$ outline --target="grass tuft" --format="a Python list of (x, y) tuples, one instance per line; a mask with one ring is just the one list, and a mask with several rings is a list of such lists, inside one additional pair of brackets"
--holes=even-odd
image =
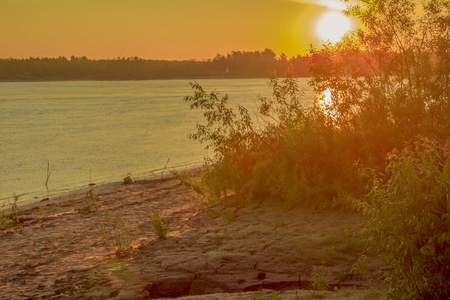
[(158, 238), (163, 240), (166, 239), (167, 234), (169, 231), (170, 226), (170, 222), (167, 218), (162, 217), (160, 211), (157, 210), (152, 213), (150, 217), (152, 225), (152, 228), (154, 232)]
[(124, 257), (128, 257), (132, 254), (133, 246), (130, 240), (129, 230), (129, 226), (123, 216), (123, 211), (115, 211), (113, 219), (112, 220), (108, 214), (106, 221), (100, 227), (102, 238), (104, 244), (107, 249), (113, 248), (114, 253), (116, 257), (120, 258)]
[(98, 196), (95, 194), (94, 189), (92, 186), (86, 193), (86, 197), (84, 202), (86, 211), (89, 212), (95, 210), (95, 211), (98, 210)]
[(0, 211), (0, 227), (8, 230), (8, 232), (12, 232), (10, 228), (21, 223), (21, 216), (24, 212), (18, 207), (17, 203), (19, 199), (20, 196), (14, 194), (14, 199), (12, 202), (8, 201), (3, 203), (2, 207), (4, 207), (8, 205), (10, 206), (9, 213), (7, 216), (4, 212), (5, 211)]

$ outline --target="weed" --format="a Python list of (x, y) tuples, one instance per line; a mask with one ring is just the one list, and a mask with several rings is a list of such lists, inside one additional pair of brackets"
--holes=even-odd
[(4, 228), (8, 227), (9, 223), (9, 219), (8, 218), (4, 213), (3, 211), (0, 211), (0, 227)]
[(19, 207), (18, 209), (17, 203), (19, 199), (19, 196), (14, 194), (14, 199), (12, 203), (9, 205), (11, 205), (10, 210), (10, 217), (13, 223), (16, 224), (20, 223), (20, 217), (23, 213), (23, 212)]
[(188, 194), (186, 199), (189, 203), (198, 208), (205, 208), (210, 206), (214, 203), (213, 198), (205, 185), (202, 181), (196, 180), (193, 176), (191, 172), (187, 172), (179, 173), (175, 170), (176, 171), (172, 171), (172, 175), (178, 178)]
[(281, 298), (279, 294), (280, 293), (274, 290), (271, 291), (272, 299), (273, 300), (281, 300)]
[(94, 189), (92, 186), (86, 193), (87, 198), (85, 198), (85, 202), (84, 200), (86, 210), (89, 212), (93, 210), (97, 210), (98, 208), (98, 198), (94, 191)]
[(152, 225), (153, 230), (157, 237), (162, 240), (166, 239), (166, 236), (169, 230), (170, 225), (170, 221), (166, 218), (161, 217), (161, 212), (157, 210), (152, 213), (150, 217)]
[(10, 207), (9, 211), (10, 211), (9, 215), (5, 215), (4, 211), (0, 211), (0, 226), (4, 228), (7, 228), (21, 223), (20, 217), (23, 213), (23, 211), (17, 206), (17, 202), (18, 202), (20, 196), (13, 194), (14, 199), (12, 202), (8, 201), (3, 203), (2, 207), (9, 205)]
[(323, 266), (314, 266), (313, 269), (311, 279), (311, 288), (315, 290), (328, 290), (328, 281), (327, 279), (330, 274), (330, 270), (327, 268)]
[(131, 242), (129, 238), (129, 227), (128, 223), (124, 219), (122, 210), (115, 212), (112, 221), (109, 215), (107, 216), (106, 225), (101, 225), (100, 228), (104, 245), (108, 249), (113, 246), (116, 257), (125, 257), (129, 256), (132, 252), (133, 247)]

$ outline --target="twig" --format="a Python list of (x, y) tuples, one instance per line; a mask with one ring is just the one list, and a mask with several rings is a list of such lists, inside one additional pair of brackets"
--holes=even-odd
[(47, 161), (47, 173), (45, 185), (47, 190), (47, 193), (49, 193), (48, 182), (52, 172), (51, 170), (50, 172), (49, 161)]
[(163, 169), (161, 175), (161, 180), (163, 176), (163, 174), (170, 160), (170, 157), (169, 157), (166, 163), (166, 164)]

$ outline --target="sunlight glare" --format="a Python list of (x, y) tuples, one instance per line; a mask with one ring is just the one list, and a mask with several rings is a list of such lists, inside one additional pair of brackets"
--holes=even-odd
[(328, 87), (326, 90), (322, 92), (319, 98), (319, 104), (322, 110), (327, 117), (329, 117), (336, 127), (340, 127), (337, 124), (339, 115), (335, 108), (333, 104), (332, 94), (332, 90)]
[(330, 11), (323, 15), (319, 20), (316, 27), (316, 32), (319, 37), (324, 41), (328, 40), (333, 43), (335, 43), (340, 40), (340, 39), (345, 33), (351, 29), (351, 24), (349, 19), (341, 13), (336, 11)]
[(327, 107), (331, 105), (332, 103), (331, 95), (331, 91), (330, 88), (327, 88), (323, 93), (323, 97), (321, 103), (323, 106)]

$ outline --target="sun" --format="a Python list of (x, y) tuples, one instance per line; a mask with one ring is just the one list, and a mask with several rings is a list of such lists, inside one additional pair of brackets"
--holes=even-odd
[(319, 20), (316, 26), (316, 32), (320, 39), (324, 41), (328, 40), (333, 43), (338, 42), (345, 32), (349, 31), (351, 28), (351, 24), (349, 19), (341, 13), (336, 11), (332, 11), (324, 14)]

